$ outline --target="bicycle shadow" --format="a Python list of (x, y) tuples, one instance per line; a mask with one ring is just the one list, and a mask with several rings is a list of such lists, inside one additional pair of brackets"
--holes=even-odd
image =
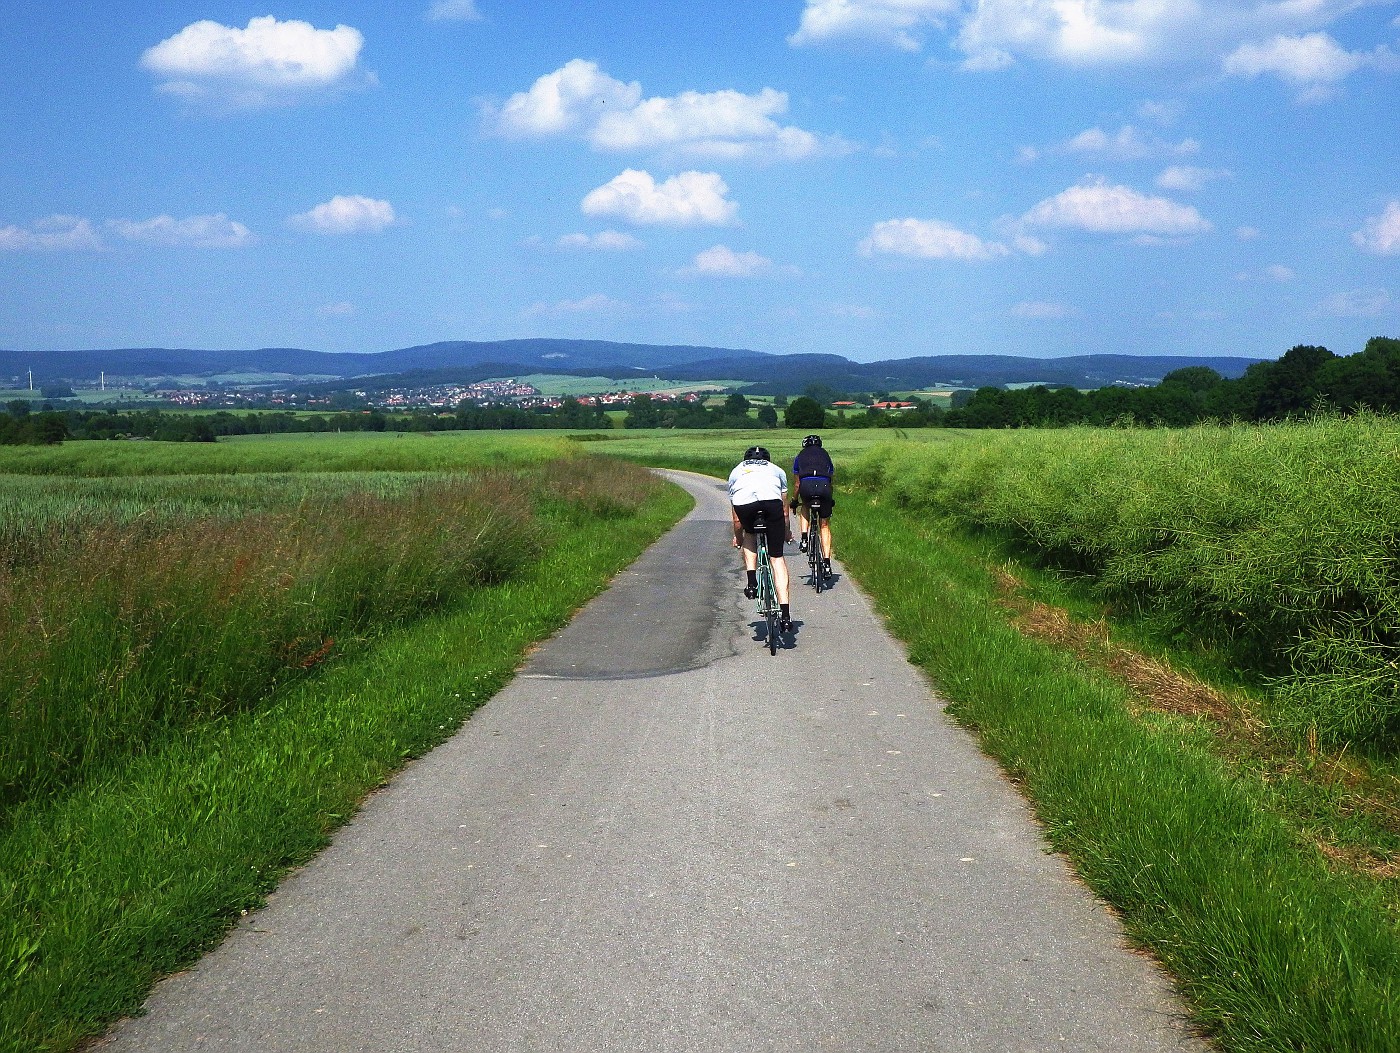
[[(780, 649), (789, 649), (795, 647), (797, 634), (804, 623), (800, 620), (793, 618), (791, 633), (784, 634), (780, 633), (778, 639)], [(767, 645), (767, 625), (766, 620), (753, 620), (749, 624), (752, 634), (751, 638), (753, 642)]]

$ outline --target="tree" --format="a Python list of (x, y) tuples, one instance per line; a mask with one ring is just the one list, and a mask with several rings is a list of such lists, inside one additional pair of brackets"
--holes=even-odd
[(784, 422), (787, 428), (802, 429), (819, 429), (825, 426), (825, 411), (822, 405), (811, 397), (803, 395), (791, 401), (784, 413)]
[(624, 427), (629, 429), (648, 428), (655, 428), (660, 426), (660, 414), (649, 394), (638, 394), (631, 399), (628, 412), (624, 420)]
[(747, 415), (751, 404), (745, 396), (739, 393), (733, 393), (728, 396), (724, 402), (723, 411), (723, 416), (741, 417)]
[(778, 418), (776, 409), (770, 405), (763, 405), (757, 412), (757, 419), (759, 424), (765, 428), (773, 428), (777, 426)]
[(29, 400), (25, 399), (17, 399), (7, 402), (7, 408), (9, 414), (17, 420), (21, 420), (25, 418), (29, 415), (31, 408)]
[(784, 394), (778, 394), (773, 401), (773, 405), (775, 409), (785, 409), (788, 405), (789, 401), (787, 396)]
[(803, 396), (824, 406), (843, 399), (843, 394), (825, 383), (811, 383), (804, 388)]

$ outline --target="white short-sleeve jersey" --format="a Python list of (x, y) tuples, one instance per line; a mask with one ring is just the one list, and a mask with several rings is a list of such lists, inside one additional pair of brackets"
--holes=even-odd
[(768, 461), (746, 461), (735, 467), (728, 478), (728, 489), (731, 505), (745, 505), (760, 501), (781, 500), (787, 492), (787, 477), (783, 469)]

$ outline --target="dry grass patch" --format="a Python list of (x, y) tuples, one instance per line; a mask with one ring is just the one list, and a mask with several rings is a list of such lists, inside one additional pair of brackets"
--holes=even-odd
[[(1251, 771), (1260, 781), (1277, 786), (1290, 781), (1300, 782), (1327, 796), (1333, 817), (1345, 820), (1358, 818), (1393, 835), (1400, 836), (1400, 778), (1374, 772), (1363, 757), (1348, 757), (1346, 749), (1329, 752), (1319, 746), (1316, 736), (1309, 736), (1304, 753), (1288, 748), (1272, 731), (1251, 700), (1221, 690), (1176, 669), (1164, 661), (1114, 642), (1106, 619), (1075, 620), (1066, 609), (1027, 597), (1022, 581), (1006, 566), (993, 568), (1001, 605), (1011, 616), (1012, 624), (1024, 635), (1070, 652), (1083, 664), (1102, 670), (1129, 689), (1137, 714), (1150, 711), (1203, 720), (1221, 749), (1242, 770)], [(1383, 882), (1400, 882), (1400, 857), (1380, 846), (1340, 842), (1324, 818), (1290, 814), (1300, 833), (1334, 866)]]

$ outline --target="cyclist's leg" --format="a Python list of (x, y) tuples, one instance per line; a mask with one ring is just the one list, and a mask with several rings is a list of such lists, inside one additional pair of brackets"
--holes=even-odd
[(772, 565), (775, 589), (779, 604), (789, 604), (788, 588), (789, 584), (787, 565), (783, 556), (773, 556), (770, 549), (770, 558)]
[(824, 558), (829, 561), (832, 557), (832, 536), (829, 516), (821, 519), (820, 524), (820, 530), (822, 553)]

